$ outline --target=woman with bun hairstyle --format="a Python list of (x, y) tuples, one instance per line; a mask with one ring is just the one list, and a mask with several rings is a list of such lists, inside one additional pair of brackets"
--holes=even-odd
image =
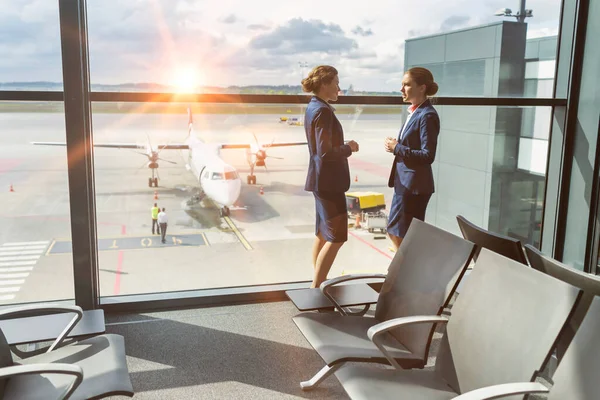
[(434, 192), (434, 183), (431, 165), (435, 159), (438, 137), (440, 129), (440, 119), (428, 97), (437, 94), (438, 88), (431, 72), (425, 68), (415, 67), (408, 70), (403, 77), (401, 90), (404, 101), (412, 103), (408, 108), (408, 116), (396, 139), (389, 137), (385, 139), (384, 146), (386, 151), (394, 155), (394, 160), (392, 165), (388, 182), (388, 186), (394, 188), (394, 194), (388, 220), (387, 232), (397, 251), (406, 233), (413, 218), (424, 220), (427, 206), (431, 196)]
[(339, 250), (348, 237), (348, 222), (345, 193), (350, 187), (350, 174), (347, 158), (359, 150), (358, 144), (352, 139), (345, 144), (342, 126), (335, 115), (335, 109), (328, 103), (337, 100), (339, 89), (339, 79), (337, 70), (331, 66), (322, 65), (314, 68), (302, 82), (303, 91), (314, 93), (306, 109), (304, 123), (310, 158), (305, 189), (314, 193), (316, 214), (315, 239), (312, 251), (312, 259), (314, 275), (311, 287), (316, 288), (325, 280)]

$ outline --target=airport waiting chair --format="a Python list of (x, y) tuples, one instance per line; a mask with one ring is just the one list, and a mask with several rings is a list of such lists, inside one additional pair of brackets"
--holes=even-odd
[[(4, 333), (0, 329), (0, 399), (45, 399), (96, 399), (116, 395), (134, 396), (126, 361), (124, 339), (121, 335), (107, 334), (100, 335), (74, 343), (63, 345), (63, 341), (79, 320), (76, 315), (52, 344), (45, 353), (16, 361), (13, 358)], [(39, 315), (61, 312), (73, 312), (76, 308), (77, 314), (81, 313), (81, 308), (76, 306), (43, 305), (45, 306), (28, 306), (0, 311), (0, 319), (18, 318), (24, 315), (31, 316), (37, 311)]]
[(570, 284), (583, 290), (583, 296), (578, 306), (559, 340), (557, 347), (557, 358), (559, 362), (562, 358), (569, 344), (577, 331), (591, 304), (595, 296), (600, 296), (600, 277), (577, 270), (543, 254), (531, 245), (526, 245), (525, 248), (527, 257), (532, 268), (547, 274), (555, 278)]
[(477, 247), (476, 253), (473, 260), (476, 260), (481, 248), (486, 248), (513, 260), (521, 263), (527, 265), (527, 260), (521, 242), (516, 239), (494, 233), (481, 228), (470, 222), (462, 216), (458, 214), (457, 220), (459, 227), (464, 238), (474, 243)]
[(478, 389), (454, 398), (454, 400), (487, 400), (503, 398), (512, 395), (519, 395), (541, 393), (548, 393), (547, 400), (590, 400), (599, 398), (600, 388), (600, 346), (598, 346), (598, 332), (600, 332), (600, 297), (594, 297), (580, 327), (566, 352), (553, 377), (553, 384), (550, 389), (538, 382), (530, 382), (510, 383)]
[(391, 364), (403, 368), (422, 368), (426, 365), (431, 341), (436, 325), (419, 325), (393, 330), (383, 335), (383, 342), (391, 357), (387, 359), (368, 338), (367, 331), (373, 326), (395, 318), (422, 315), (441, 314), (470, 262), (475, 250), (474, 244), (457, 236), (419, 220), (413, 219), (407, 234), (390, 265), (378, 299), (374, 317), (345, 316), (333, 313), (305, 313), (295, 316), (293, 320), (306, 339), (324, 360), (327, 365), (311, 379), (300, 384), (304, 390), (312, 389), (346, 362), (354, 361)]
[(382, 339), (386, 332), (397, 327), (436, 323), (446, 323), (446, 331), (441, 341), (434, 370), (406, 370), (373, 368), (368, 366), (344, 365), (335, 374), (351, 398), (372, 400), (398, 398), (416, 400), (447, 400), (463, 393), (489, 386), (514, 382), (531, 381), (536, 377), (536, 373), (550, 355), (557, 338), (581, 296), (581, 290), (486, 249), (482, 249), (468, 283), (457, 299), (449, 319), (438, 315), (401, 318), (384, 322), (369, 329), (368, 336), (390, 361), (394, 356), (383, 345)]

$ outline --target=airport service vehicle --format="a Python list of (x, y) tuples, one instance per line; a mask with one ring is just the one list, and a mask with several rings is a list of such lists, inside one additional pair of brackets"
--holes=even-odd
[(384, 195), (382, 193), (372, 192), (346, 192), (346, 202), (349, 215), (352, 215), (360, 213), (373, 213), (378, 212), (386, 208)]

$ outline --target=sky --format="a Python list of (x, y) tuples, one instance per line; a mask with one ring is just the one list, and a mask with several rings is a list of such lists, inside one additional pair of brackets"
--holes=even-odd
[[(515, 13), (519, 7), (519, 0), (360, 0), (304, 0), (300, 2), (272, 0), (87, 0), (91, 84), (111, 84), (152, 82), (170, 85), (244, 86), (251, 85), (297, 85), (310, 68), (320, 64), (334, 65), (340, 73), (340, 87), (347, 88), (351, 83), (356, 90), (385, 91), (398, 90), (403, 73), (404, 45), (406, 39), (497, 22), (503, 18), (493, 15), (500, 8), (511, 8)], [(57, 0), (0, 0), (0, 82), (62, 81), (58, 5)], [(527, 0), (526, 8), (533, 9), (534, 17), (528, 19), (528, 38), (557, 35), (561, 0)]]

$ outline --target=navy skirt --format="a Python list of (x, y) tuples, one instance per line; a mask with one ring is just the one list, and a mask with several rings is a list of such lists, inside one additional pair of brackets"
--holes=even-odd
[(404, 238), (412, 220), (414, 217), (424, 222), (426, 209), (432, 194), (413, 194), (406, 190), (401, 193), (394, 192), (394, 196), (392, 202), (390, 212), (388, 218), (388, 223), (387, 232), (392, 235), (402, 238)]
[(348, 235), (348, 220), (345, 192), (313, 192), (315, 199), (316, 218), (315, 235), (320, 235), (326, 242), (343, 242), (347, 241)]

